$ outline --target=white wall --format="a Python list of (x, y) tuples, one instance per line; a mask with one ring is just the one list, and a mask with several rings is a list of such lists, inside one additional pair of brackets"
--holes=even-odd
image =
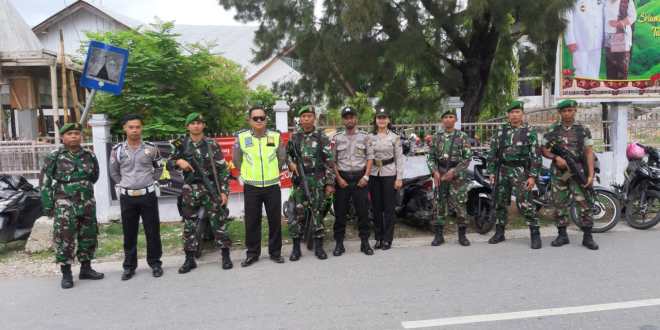
[(85, 32), (104, 32), (122, 30), (124, 27), (112, 20), (95, 15), (86, 10), (82, 9), (77, 11), (63, 20), (49, 27), (48, 31), (44, 33), (35, 33), (43, 45), (45, 49), (55, 52), (59, 52), (59, 30), (62, 29), (64, 37), (65, 53), (82, 58), (85, 57), (80, 55), (79, 50), (81, 46), (81, 42), (87, 40)]
[(258, 86), (262, 85), (268, 88), (271, 88), (274, 82), (280, 82), (296, 81), (300, 79), (301, 75), (281, 60), (276, 60), (276, 61), (247, 85), (252, 89), (256, 89)]

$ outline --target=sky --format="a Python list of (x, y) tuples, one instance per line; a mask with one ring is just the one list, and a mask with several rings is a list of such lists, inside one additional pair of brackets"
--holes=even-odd
[[(205, 25), (242, 25), (244, 24), (233, 19), (234, 11), (226, 11), (219, 5), (217, 0), (87, 0), (88, 2), (105, 7), (113, 11), (145, 23), (154, 22), (154, 16), (166, 21), (174, 21), (178, 24)], [(29, 25), (33, 27), (65, 7), (75, 2), (77, 0), (10, 0)], [(253, 22), (248, 25), (258, 25)]]

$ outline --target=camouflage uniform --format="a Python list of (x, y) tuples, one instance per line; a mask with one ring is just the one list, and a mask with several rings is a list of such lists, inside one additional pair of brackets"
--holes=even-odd
[(53, 238), (56, 252), (55, 257), (57, 264), (69, 265), (74, 261), (75, 239), (79, 240), (76, 255), (81, 263), (92, 260), (98, 243), (97, 239), (98, 231), (93, 185), (99, 179), (99, 167), (98, 162), (93, 152), (82, 148), (75, 152), (61, 146), (59, 149), (52, 152), (46, 157), (40, 178), (41, 196), (44, 213), (54, 215), (54, 225)]
[[(459, 227), (467, 226), (466, 214), (467, 188), (468, 176), (466, 171), (471, 159), (472, 153), (467, 134), (459, 130), (455, 130), (451, 132), (442, 132), (436, 133), (433, 137), (430, 150), (427, 159), (427, 163), (432, 173), (439, 170), (442, 175), (445, 170), (453, 169), (455, 172), (455, 177), (450, 183), (442, 182), (440, 186), (440, 193), (437, 202), (437, 212), (436, 225), (443, 226), (450, 207), (456, 212), (456, 220)], [(446, 167), (441, 165), (448, 161), (452, 162)]]
[(221, 205), (221, 201), (209, 192), (203, 180), (203, 175), (207, 176), (209, 181), (214, 188), (216, 184), (213, 175), (213, 168), (211, 162), (215, 162), (218, 182), (221, 190), (217, 195), (221, 193), (229, 194), (229, 171), (222, 152), (216, 141), (210, 138), (205, 138), (198, 142), (194, 142), (188, 137), (172, 141), (173, 149), (171, 159), (175, 161), (183, 158), (194, 167), (193, 162), (198, 163), (204, 173), (196, 171), (184, 172), (184, 183), (181, 195), (181, 214), (184, 220), (184, 229), (183, 233), (184, 251), (189, 252), (197, 251), (200, 238), (196, 236), (199, 210), (203, 208), (208, 219), (218, 245), (223, 248), (231, 248), (231, 241), (226, 231), (227, 217), (227, 209)]
[[(290, 198), (295, 204), (295, 217), (289, 220), (288, 226), (290, 235), (292, 239), (301, 237), (305, 208), (311, 207), (314, 234), (315, 238), (324, 238), (323, 216), (321, 212), (325, 197), (325, 185), (334, 185), (335, 178), (334, 165), (334, 160), (330, 145), (330, 139), (320, 130), (313, 130), (307, 133), (300, 129), (289, 140), (287, 148), (288, 161), (296, 164), (300, 163), (295, 154), (300, 155), (305, 171), (305, 178), (295, 178)], [(301, 179), (306, 180), (311, 194), (311, 201), (307, 201)]]
[[(568, 223), (569, 210), (568, 206), (574, 201), (581, 219), (584, 227), (592, 227), (593, 223), (590, 204), (591, 206), (593, 202), (593, 198), (570, 174), (569, 170), (561, 170), (557, 168), (553, 162), (551, 167), (552, 175), (551, 182), (553, 201), (555, 208), (558, 227), (566, 227)], [(564, 127), (560, 121), (550, 126), (548, 133), (544, 134), (543, 143), (544, 147), (550, 149), (554, 143), (557, 143), (577, 158), (581, 160), (585, 159), (585, 147), (594, 146), (589, 128), (581, 124), (575, 123), (569, 128)], [(579, 166), (587, 166), (584, 160)]]
[[(516, 128), (507, 123), (491, 139), (488, 157), (488, 172), (495, 175), (497, 161), (501, 161), (496, 204), (496, 224), (506, 226), (507, 222), (507, 208), (511, 201), (511, 195), (515, 192), (516, 199), (522, 207), (521, 211), (529, 226), (539, 226), (539, 220), (535, 205), (532, 202), (532, 192), (527, 189), (527, 181), (529, 177), (537, 178), (542, 164), (540, 155), (538, 151), (538, 137), (536, 131), (525, 124)], [(503, 146), (499, 146), (505, 128), (507, 132)], [(501, 148), (502, 159), (496, 159), (500, 148)]]

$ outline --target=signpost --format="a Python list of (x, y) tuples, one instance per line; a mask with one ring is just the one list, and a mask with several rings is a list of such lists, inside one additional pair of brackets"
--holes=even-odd
[(100, 90), (116, 95), (120, 94), (124, 84), (125, 73), (128, 61), (128, 50), (96, 41), (90, 41), (88, 52), (80, 82), (81, 86), (88, 88), (92, 90), (87, 99), (83, 113), (80, 120), (82, 126), (85, 122), (97, 91)]

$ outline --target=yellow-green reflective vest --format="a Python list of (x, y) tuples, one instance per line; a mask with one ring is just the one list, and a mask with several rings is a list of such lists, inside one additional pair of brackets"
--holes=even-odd
[(263, 137), (259, 138), (253, 136), (250, 130), (239, 133), (238, 138), (243, 157), (240, 170), (240, 176), (244, 184), (248, 184), (252, 186), (261, 187), (271, 186), (279, 183), (279, 170), (277, 154), (280, 138), (280, 132), (267, 131)]

